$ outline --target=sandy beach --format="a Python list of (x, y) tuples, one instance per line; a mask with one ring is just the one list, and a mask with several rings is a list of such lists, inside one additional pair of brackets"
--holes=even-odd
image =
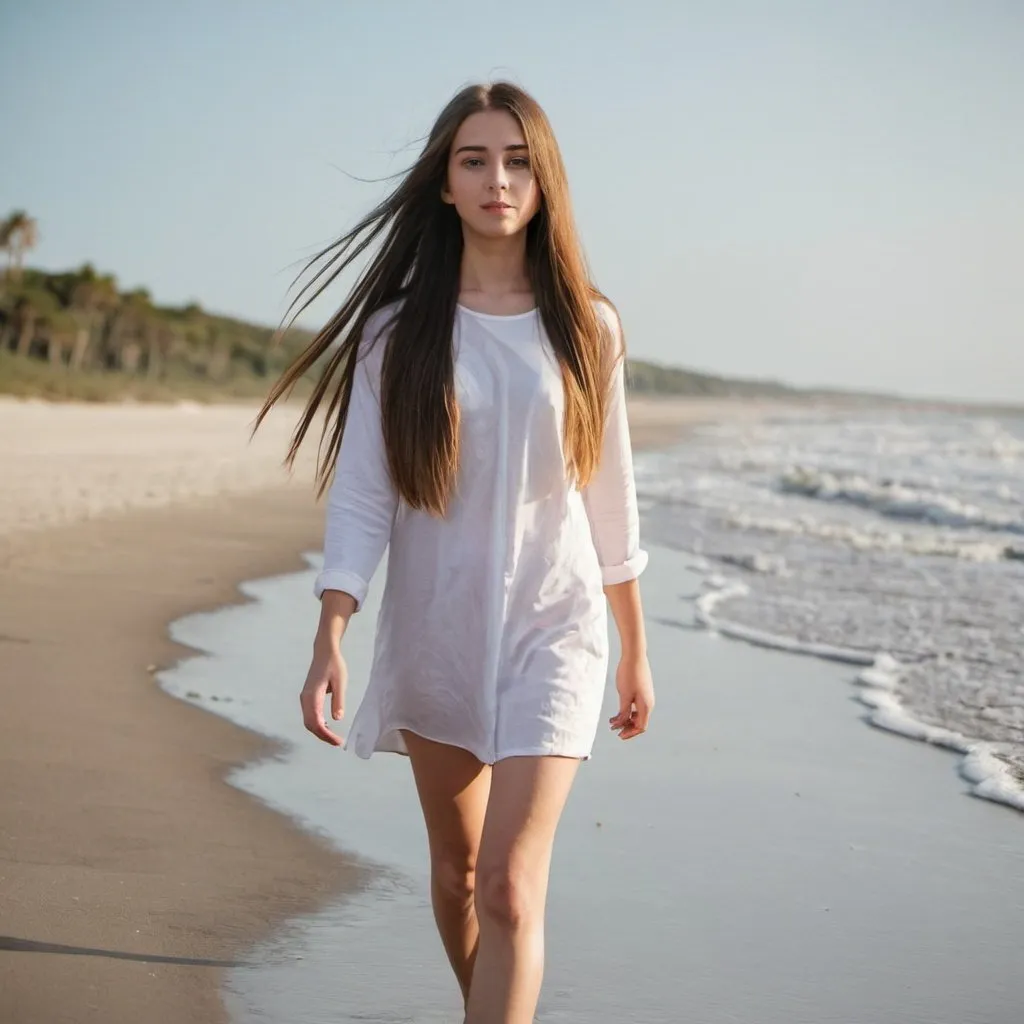
[[(152, 675), (189, 652), (169, 639), (166, 625), (184, 614), (240, 601), (238, 581), (300, 569), (300, 552), (319, 549), (322, 516), (312, 497), (312, 458), (307, 453), (289, 481), (279, 465), (292, 424), (287, 415), (273, 417), (252, 445), (247, 440), (254, 409), (247, 406), (58, 405), (0, 400), (0, 668), (5, 701), (0, 723), (0, 917), (0, 1003), (9, 1024), (226, 1021), (220, 992), (222, 970), (278, 924), (361, 882), (361, 871), (320, 842), (222, 779), (237, 766), (275, 754), (269, 741), (162, 693)], [(670, 442), (696, 422), (756, 412), (747, 402), (636, 400), (630, 405), (634, 445), (638, 449)], [(283, 679), (282, 688), (297, 691), (300, 680)]]

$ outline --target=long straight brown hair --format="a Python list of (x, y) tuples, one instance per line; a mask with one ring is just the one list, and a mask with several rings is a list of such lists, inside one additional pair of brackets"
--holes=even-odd
[(469, 115), (486, 110), (507, 110), (521, 126), (541, 196), (539, 208), (527, 227), (526, 268), (543, 324), (562, 372), (565, 401), (563, 440), (569, 477), (583, 488), (599, 462), (612, 360), (619, 356), (594, 300), (607, 301), (591, 282), (574, 223), (563, 161), (548, 119), (537, 101), (516, 85), (500, 82), (467, 87), (454, 96), (437, 118), (421, 154), (398, 186), (352, 230), (313, 257), (300, 275), (311, 275), (285, 313), (290, 325), (358, 256), (375, 244), (379, 246), (343, 304), (273, 386), (258, 415), (254, 431), (270, 411), (320, 359), (330, 352), (292, 437), (285, 463), (290, 467), (320, 407), (327, 400), (317, 468), (318, 495), (329, 485), (347, 418), (360, 341), (370, 315), (395, 302), (394, 314), (383, 335), (386, 339), (381, 375), (382, 429), (390, 472), (398, 494), (411, 506), (443, 517), (456, 478), (459, 456), (459, 410), (455, 392), (452, 336), (459, 292), (463, 234), (456, 208), (442, 201), (450, 149), (459, 126)]

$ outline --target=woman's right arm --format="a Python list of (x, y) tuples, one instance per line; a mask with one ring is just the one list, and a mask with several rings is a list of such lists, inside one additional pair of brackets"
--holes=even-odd
[(353, 597), (356, 612), (365, 600), (370, 581), (382, 558), (389, 541), (398, 505), (398, 496), (391, 478), (383, 436), (380, 399), (380, 371), (383, 354), (382, 340), (367, 350), (360, 344), (349, 407), (327, 502), (324, 544), (324, 565), (314, 584), (315, 595), (320, 599), (328, 591), (341, 591)]
[(323, 568), (316, 578), (313, 590), (321, 602), (320, 618), (314, 642), (312, 663), (301, 696), (305, 727), (323, 741), (339, 746), (342, 740), (327, 728), (322, 715), (325, 696), (330, 692), (332, 717), (337, 720), (343, 716), (346, 670), (339, 648), (351, 617), (360, 608), (389, 541), (398, 505), (398, 496), (391, 479), (382, 432), (380, 390), (383, 341), (366, 350), (360, 345), (347, 417), (327, 502)]

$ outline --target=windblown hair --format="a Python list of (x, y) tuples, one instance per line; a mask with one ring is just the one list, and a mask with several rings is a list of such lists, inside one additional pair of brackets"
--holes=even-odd
[(592, 285), (574, 224), (565, 169), (550, 123), (536, 100), (515, 85), (503, 82), (467, 87), (454, 96), (440, 114), (418, 159), (396, 188), (351, 231), (313, 257), (300, 274), (312, 274), (285, 314), (290, 324), (370, 246), (379, 246), (345, 301), (271, 389), (256, 420), (256, 426), (318, 361), (328, 356), (293, 435), (285, 463), (290, 467), (321, 405), (327, 400), (317, 471), (319, 495), (328, 487), (346, 423), (360, 341), (370, 316), (395, 303), (393, 318), (381, 338), (386, 341), (381, 373), (382, 428), (389, 468), (397, 492), (411, 506), (443, 517), (456, 479), (459, 459), (459, 410), (455, 392), (452, 336), (459, 292), (463, 239), (461, 221), (454, 207), (442, 201), (450, 150), (459, 127), (472, 113), (502, 109), (515, 117), (522, 129), (541, 196), (539, 209), (526, 228), (527, 271), (541, 318), (562, 371), (565, 400), (563, 443), (569, 476), (582, 488), (592, 476), (600, 457), (607, 397), (615, 346), (609, 342), (609, 329), (594, 303), (605, 298)]

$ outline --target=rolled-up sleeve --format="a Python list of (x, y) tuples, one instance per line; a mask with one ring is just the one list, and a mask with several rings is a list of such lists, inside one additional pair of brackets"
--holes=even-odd
[(388, 467), (381, 420), (380, 391), (381, 342), (366, 350), (365, 339), (372, 336), (368, 326), (360, 343), (348, 414), (328, 495), (325, 526), (323, 570), (315, 578), (314, 592), (318, 600), (326, 590), (344, 591), (354, 598), (358, 609), (364, 602), (373, 576), (388, 544), (399, 500)]
[(616, 312), (602, 303), (599, 310), (610, 328), (615, 347), (615, 359), (606, 411), (604, 439), (599, 464), (587, 487), (582, 492), (605, 587), (638, 578), (647, 565), (648, 553), (640, 547), (639, 519), (625, 393), (625, 363), (621, 330)]

